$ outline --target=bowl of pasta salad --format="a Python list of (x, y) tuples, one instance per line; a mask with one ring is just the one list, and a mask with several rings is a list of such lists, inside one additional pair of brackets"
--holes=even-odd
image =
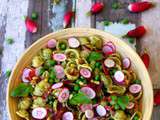
[(9, 80), (7, 91), (7, 106), (10, 119), (15, 120), (149, 120), (152, 114), (153, 100), (153, 93), (151, 81), (148, 73), (143, 63), (134, 50), (121, 40), (108, 33), (99, 30), (87, 28), (70, 28), (68, 29), (62, 30), (48, 35), (41, 38), (28, 48), (17, 62)]

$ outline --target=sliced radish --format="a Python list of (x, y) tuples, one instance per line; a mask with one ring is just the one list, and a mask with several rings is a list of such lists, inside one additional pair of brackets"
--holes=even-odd
[(91, 99), (95, 98), (96, 94), (94, 90), (92, 88), (88, 87), (83, 87), (82, 86), (81, 91), (85, 94)]
[(92, 110), (93, 108), (92, 104), (84, 104), (80, 106), (80, 110), (83, 112), (85, 112), (87, 110)]
[(110, 41), (105, 44), (108, 45), (112, 47), (114, 52), (116, 51), (116, 47), (113, 42)]
[(36, 76), (36, 72), (35, 69), (31, 68), (25, 68), (23, 71), (22, 77), (22, 81), (25, 82), (30, 82), (28, 81), (32, 80), (32, 77)]
[(73, 37), (68, 39), (68, 43), (71, 48), (77, 48), (81, 45), (80, 44), (79, 40)]
[(96, 111), (98, 115), (102, 117), (106, 115), (107, 113), (105, 107), (101, 106), (103, 105), (99, 105), (96, 107)]
[(55, 65), (54, 68), (56, 73), (56, 77), (59, 79), (60, 79), (64, 78), (65, 74), (64, 72), (64, 68), (60, 65)]
[(129, 87), (129, 91), (134, 94), (136, 94), (140, 92), (141, 92), (142, 88), (142, 86), (138, 84), (134, 84)]
[(56, 46), (56, 40), (54, 39), (52, 39), (47, 42), (47, 47), (50, 48), (55, 48)]
[(63, 88), (58, 97), (58, 100), (61, 104), (62, 103), (68, 100), (69, 96), (69, 92), (68, 88)]
[(117, 83), (123, 83), (124, 81), (124, 77), (125, 79), (124, 73), (121, 71), (116, 71), (114, 75), (114, 79), (115, 79)]
[(107, 58), (106, 60), (105, 58), (104, 64), (106, 67), (111, 68), (115, 66), (115, 64), (114, 60)]
[(71, 112), (65, 112), (63, 115), (62, 120), (73, 120), (74, 118), (73, 113)]
[(91, 71), (89, 69), (85, 68), (81, 68), (80, 70), (80, 74), (85, 78), (90, 78), (91, 76)]
[(125, 58), (124, 58), (122, 62), (123, 62), (123, 67), (126, 69), (130, 68), (131, 64), (131, 60), (127, 57)]
[(129, 104), (125, 107), (128, 109), (133, 109), (135, 105), (133, 102), (129, 102)]
[(55, 53), (57, 54), (53, 54), (53, 59), (59, 62), (62, 62), (66, 60), (66, 55), (61, 53)]
[(46, 109), (42, 107), (39, 107), (32, 110), (32, 117), (36, 119), (44, 119), (47, 115), (47, 110)]
[(58, 82), (60, 83), (53, 84), (51, 88), (53, 89), (57, 89), (62, 87), (63, 85), (63, 83), (62, 82)]
[(114, 53), (114, 51), (112, 47), (108, 45), (104, 45), (102, 49), (103, 53), (107, 55), (109, 55), (113, 53)]
[(94, 117), (94, 112), (91, 110), (86, 110), (85, 113), (86, 118), (90, 118), (89, 119)]
[(94, 108), (98, 106), (100, 104), (94, 104), (93, 107)]

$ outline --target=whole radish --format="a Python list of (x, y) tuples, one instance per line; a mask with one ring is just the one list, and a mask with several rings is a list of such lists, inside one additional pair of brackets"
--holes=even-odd
[(156, 94), (154, 96), (154, 104), (156, 105), (160, 105), (160, 91), (156, 92)]
[(104, 4), (101, 2), (96, 2), (96, 3), (92, 5), (91, 9), (87, 14), (87, 15), (96, 14), (102, 11), (104, 7)]
[(71, 22), (72, 18), (74, 14), (74, 12), (70, 11), (69, 11), (65, 13), (63, 21), (63, 28), (66, 28)]
[(144, 26), (138, 26), (138, 27), (132, 30), (127, 33), (127, 36), (131, 37), (138, 38), (142, 37), (146, 32), (146, 30)]
[(148, 53), (146, 52), (144, 52), (141, 56), (141, 58), (147, 69), (148, 68), (149, 68), (150, 61), (150, 57)]
[(145, 1), (141, 1), (143, 2), (136, 2), (129, 4), (128, 9), (130, 12), (139, 13), (137, 12), (142, 12), (149, 9), (149, 8), (153, 7), (153, 4), (151, 2)]
[(38, 29), (37, 23), (29, 18), (30, 17), (26, 17), (25, 19), (25, 23), (27, 31), (31, 32), (32, 33), (36, 33)]

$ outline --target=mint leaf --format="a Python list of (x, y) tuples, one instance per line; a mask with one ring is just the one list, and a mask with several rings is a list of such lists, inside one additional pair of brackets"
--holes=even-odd
[(127, 96), (119, 96), (117, 100), (117, 104), (121, 107), (122, 110), (126, 110), (125, 109), (129, 102), (129, 97)]
[(32, 86), (29, 84), (21, 83), (11, 92), (11, 96), (14, 97), (24, 97), (29, 95), (33, 90)]
[(91, 103), (91, 99), (88, 98), (84, 93), (80, 92), (76, 94), (69, 100), (69, 103), (73, 105), (82, 104), (87, 104)]
[(15, 41), (11, 38), (7, 38), (6, 41), (7, 44), (13, 44), (14, 42)]
[(7, 70), (6, 73), (5, 73), (7, 78), (9, 78), (11, 73), (11, 70)]
[(91, 52), (88, 58), (89, 61), (93, 61), (102, 60), (103, 59), (103, 55), (101, 53), (95, 52)]

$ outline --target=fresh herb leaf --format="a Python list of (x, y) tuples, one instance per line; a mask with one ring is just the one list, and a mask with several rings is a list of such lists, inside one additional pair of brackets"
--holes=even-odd
[(129, 23), (129, 19), (127, 18), (125, 18), (121, 20), (120, 23), (124, 24), (128, 24)]
[(7, 70), (5, 74), (7, 78), (9, 78), (11, 73), (11, 70)]
[(29, 95), (33, 90), (32, 86), (29, 84), (21, 83), (11, 92), (11, 96), (14, 97), (24, 97)]
[(32, 20), (37, 20), (38, 18), (38, 13), (36, 12), (32, 12), (32, 15), (31, 16)]
[(116, 9), (115, 10), (120, 8), (121, 6), (119, 2), (116, 2), (112, 3), (112, 9)]
[(119, 105), (122, 110), (126, 110), (125, 109), (129, 102), (129, 97), (127, 96), (119, 96), (117, 100), (117, 104)]
[(87, 104), (91, 103), (91, 99), (88, 98), (84, 93), (80, 92), (76, 94), (69, 100), (69, 103), (73, 105), (82, 104)]
[(6, 41), (7, 44), (13, 44), (14, 42), (13, 38), (7, 38)]
[(95, 52), (91, 52), (88, 58), (89, 61), (93, 61), (102, 60), (103, 59), (103, 55), (101, 53)]
[(141, 80), (137, 79), (132, 82), (135, 84), (141, 84)]
[(134, 43), (135, 39), (136, 38), (128, 38), (128, 42), (132, 44)]
[(107, 21), (103, 21), (104, 26), (108, 26), (112, 24), (112, 22), (105, 20)]

